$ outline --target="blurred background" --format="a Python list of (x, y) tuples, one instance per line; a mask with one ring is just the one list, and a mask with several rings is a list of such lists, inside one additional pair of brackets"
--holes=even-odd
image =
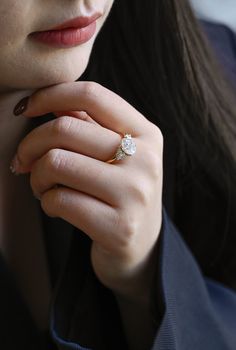
[(202, 19), (209, 21), (227, 25), (230, 28), (236, 33), (236, 0), (189, 0), (193, 7), (197, 16)]
[(189, 0), (194, 10), (196, 15), (201, 21), (202, 26), (209, 41), (210, 45), (215, 52), (217, 60), (220, 62), (222, 70), (227, 79), (231, 84), (234, 89), (236, 89), (236, 0)]

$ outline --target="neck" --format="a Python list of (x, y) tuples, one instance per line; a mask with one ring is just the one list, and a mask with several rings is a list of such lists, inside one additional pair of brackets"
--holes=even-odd
[(9, 170), (10, 163), (17, 149), (19, 143), (26, 133), (29, 125), (29, 120), (22, 116), (15, 117), (13, 113), (13, 110), (15, 106), (23, 97), (31, 95), (33, 91), (26, 90), (24, 91), (16, 91), (9, 93), (1, 93), (0, 96), (0, 159), (0, 175)]

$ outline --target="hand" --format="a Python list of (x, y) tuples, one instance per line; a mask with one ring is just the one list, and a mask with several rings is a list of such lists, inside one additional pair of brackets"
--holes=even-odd
[[(20, 142), (13, 165), (18, 173), (31, 173), (30, 180), (33, 193), (41, 199), (41, 206), (48, 216), (62, 218), (80, 229), (92, 239), (91, 259), (95, 273), (103, 284), (117, 293), (134, 296), (147, 294), (150, 287), (150, 271), (152, 271), (152, 257), (160, 232), (162, 213), (162, 164), (163, 142), (162, 135), (159, 129), (119, 96), (98, 84), (91, 82), (76, 82), (60, 84), (39, 90), (29, 98), (27, 110), (22, 114), (26, 117), (33, 117), (53, 112), (59, 117), (34, 129)], [(120, 134), (130, 133), (136, 142), (137, 150), (133, 156), (128, 156), (123, 160), (110, 164), (105, 162), (113, 157), (121, 140)]]

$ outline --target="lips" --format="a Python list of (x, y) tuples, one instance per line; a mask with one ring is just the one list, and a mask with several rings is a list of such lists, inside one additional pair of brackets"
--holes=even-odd
[(88, 26), (99, 18), (101, 15), (100, 13), (96, 13), (89, 17), (83, 17), (83, 16), (72, 19), (65, 22), (52, 28), (47, 30), (47, 31), (56, 30), (60, 30), (72, 28), (83, 28)]
[(90, 40), (94, 35), (96, 31), (96, 21), (101, 15), (100, 13), (96, 13), (89, 17), (82, 16), (67, 21), (63, 23), (53, 27), (47, 30), (31, 33), (30, 37), (38, 42), (52, 46), (60, 48), (67, 48), (79, 45), (84, 43)]

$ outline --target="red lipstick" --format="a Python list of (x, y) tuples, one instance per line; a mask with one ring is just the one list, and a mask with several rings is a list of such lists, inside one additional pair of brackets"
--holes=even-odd
[(84, 43), (90, 40), (94, 35), (96, 31), (96, 20), (102, 15), (97, 13), (89, 17), (78, 17), (63, 23), (45, 31), (41, 31), (32, 33), (30, 35), (33, 39), (39, 42), (52, 46), (60, 48), (68, 48), (76, 46)]

